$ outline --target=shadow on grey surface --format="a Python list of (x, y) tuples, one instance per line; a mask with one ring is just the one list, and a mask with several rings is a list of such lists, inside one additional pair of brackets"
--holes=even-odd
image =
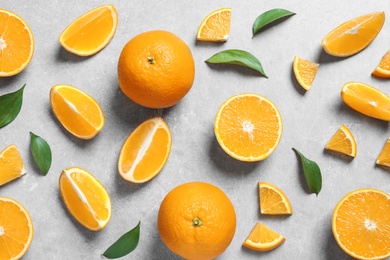
[(79, 56), (69, 52), (65, 49), (59, 44), (58, 47), (56, 58), (57, 61), (62, 62), (71, 62), (76, 63), (81, 62), (93, 56)]
[(326, 246), (325, 244), (323, 249), (322, 247), (323, 252), (323, 256), (324, 254), (326, 260), (336, 260), (334, 259), (341, 260), (351, 260), (355, 259), (351, 257), (343, 251), (337, 243), (333, 235), (331, 227), (331, 223), (329, 222), (327, 229), (328, 231), (326, 235)]
[(144, 183), (133, 183), (126, 180), (119, 174), (117, 166), (116, 168), (115, 166), (112, 172), (115, 174), (115, 193), (119, 194), (120, 196), (129, 195), (136, 193), (151, 183), (154, 179), (158, 177), (158, 175), (154, 178)]
[(354, 157), (349, 156), (344, 154), (329, 150), (324, 148), (323, 153), (332, 157), (340, 160), (344, 162), (349, 164), (350, 163), (353, 161)]
[(307, 91), (299, 84), (295, 76), (294, 70), (292, 69), (291, 68), (290, 78), (292, 83), (294, 87), (297, 91), (297, 92), (303, 96), (305, 95)]
[[(233, 72), (239, 74), (243, 75), (247, 77), (249, 76), (262, 78), (267, 79), (258, 72), (254, 70), (243, 66), (232, 64), (216, 64), (205, 62), (210, 68), (216, 71), (221, 73), (225, 71)], [(265, 72), (266, 74), (266, 70), (267, 69), (263, 68)]]
[[(26, 69), (16, 75), (8, 77), (0, 77), (0, 89), (3, 88), (16, 84), (14, 83), (18, 81), (18, 78), (20, 78), (22, 73), (25, 73), (23, 72), (29, 68), (27, 67)], [(14, 86), (15, 89), (9, 92), (13, 92), (17, 90), (22, 87), (24, 83), (22, 85), (18, 86)]]
[(147, 259), (154, 260), (168, 259), (171, 260), (180, 260), (184, 259), (175, 254), (168, 248), (165, 245), (161, 239), (159, 234), (158, 233), (156, 228), (156, 232), (152, 238), (152, 246), (148, 252), (150, 252)]
[(322, 47), (323, 46), (319, 46), (318, 54), (317, 55), (317, 60), (316, 58), (315, 62), (321, 64), (333, 63), (337, 62), (342, 61), (350, 57), (341, 57), (333, 56), (327, 53)]

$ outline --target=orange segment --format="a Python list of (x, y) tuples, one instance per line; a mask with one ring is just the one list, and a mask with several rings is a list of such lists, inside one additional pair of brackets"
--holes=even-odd
[(332, 151), (344, 154), (349, 156), (354, 157), (356, 156), (357, 148), (356, 142), (354, 137), (350, 130), (344, 125), (342, 125), (336, 132), (329, 141), (326, 145), (325, 148)]
[(155, 177), (163, 168), (169, 156), (172, 142), (171, 133), (169, 127), (163, 119), (159, 117), (155, 117), (147, 120), (138, 126), (129, 136), (123, 145), (120, 154), (118, 164), (118, 170), (121, 176), (128, 181), (136, 183), (143, 183)]
[(386, 142), (384, 146), (381, 151), (376, 160), (376, 164), (379, 165), (383, 166), (390, 167), (390, 137)]
[(253, 250), (260, 251), (269, 251), (274, 249), (280, 246), (285, 240), (285, 238), (276, 232), (267, 227), (266, 225), (260, 222), (258, 222), (254, 227), (245, 241), (244, 240), (243, 246)]
[(67, 85), (56, 85), (51, 88), (50, 95), (50, 100), (53, 112), (62, 125), (73, 135), (82, 139), (91, 139), (99, 133), (104, 126), (105, 120), (103, 112), (100, 106), (95, 99), (94, 99), (86, 93), (75, 87)]
[(27, 67), (31, 60), (34, 52), (34, 38), (31, 30), (27, 23), (20, 17), (14, 13), (0, 8), (0, 77), (12, 76), (17, 74)]
[(224, 151), (235, 159), (243, 161), (259, 161), (268, 157), (276, 148), (280, 141), (282, 130), (282, 121), (281, 116), (277, 108), (273, 102), (265, 97), (257, 94), (247, 93), (233, 96), (224, 102), (219, 109), (214, 122), (214, 129), (217, 140)]
[(322, 46), (325, 51), (329, 54), (334, 56), (345, 57), (350, 56), (359, 52), (366, 48), (376, 37), (382, 28), (385, 20), (385, 12), (375, 12), (373, 13), (367, 14), (350, 20), (340, 25), (329, 33), (325, 37), (322, 41)]
[(15, 145), (8, 145), (0, 154), (0, 186), (24, 175), (26, 172), (24, 164), (18, 149)]
[(290, 202), (288, 198), (284, 192), (278, 187), (272, 184), (265, 182), (259, 182), (259, 190), (260, 206), (260, 210), (261, 214), (269, 214), (273, 215), (288, 214), (292, 215), (292, 207)]
[(231, 8), (222, 8), (212, 12), (204, 18), (198, 29), (196, 40), (200, 41), (217, 42), (226, 42), (228, 39), (230, 34), (231, 12)]
[(31, 217), (26, 208), (17, 201), (16, 200), (4, 197), (0, 197), (0, 259), (7, 259), (16, 260), (22, 258), (29, 248), (33, 238), (34, 234), (34, 229)]
[(390, 195), (382, 191), (375, 189), (367, 188), (353, 191), (349, 193), (343, 198), (339, 202), (334, 210), (332, 218), (332, 230), (335, 238), (340, 247), (348, 254), (353, 257), (359, 259), (384, 259), (390, 256)]
[(390, 51), (388, 51), (383, 57), (379, 64), (376, 68), (372, 73), (372, 75), (383, 78), (390, 78)]
[(305, 90), (309, 90), (313, 82), (318, 70), (319, 64), (295, 56), (294, 59), (293, 64), (293, 68), (294, 74), (298, 82)]
[(89, 56), (94, 54), (106, 47), (113, 37), (116, 31), (118, 20), (117, 12), (113, 5), (109, 4), (107, 5), (103, 5), (89, 11), (78, 18), (67, 27), (61, 35), (59, 39), (60, 44), (68, 51), (79, 56)]
[(74, 167), (63, 170), (60, 176), (59, 181), (60, 192), (65, 205), (73, 217), (82, 225), (88, 229), (94, 231), (98, 231), (104, 228), (110, 220), (111, 214), (111, 201), (109, 195), (103, 185), (90, 173), (83, 169), (77, 167)]

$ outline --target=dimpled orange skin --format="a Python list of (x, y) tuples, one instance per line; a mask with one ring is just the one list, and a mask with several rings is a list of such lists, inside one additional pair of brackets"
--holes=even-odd
[(184, 41), (174, 34), (170, 32), (159, 30), (142, 33), (136, 36), (127, 43), (121, 52), (118, 64), (118, 81), (120, 87), (127, 97), (142, 106), (150, 108), (163, 108), (170, 107), (178, 103), (189, 91), (192, 87), (195, 75), (195, 66), (193, 57), (190, 49)]

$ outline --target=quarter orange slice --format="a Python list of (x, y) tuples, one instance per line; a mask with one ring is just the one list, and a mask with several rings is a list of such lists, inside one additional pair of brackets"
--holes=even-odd
[(260, 210), (261, 214), (280, 215), (286, 214), (290, 215), (293, 213), (291, 204), (288, 198), (284, 192), (278, 187), (272, 184), (265, 182), (259, 182), (259, 190), (260, 206)]
[(111, 201), (109, 195), (103, 185), (90, 173), (82, 168), (74, 167), (63, 170), (59, 178), (59, 184), (61, 196), (65, 205), (73, 217), (83, 226), (92, 231), (98, 231), (104, 228), (111, 218)]
[(326, 145), (325, 148), (332, 151), (347, 155), (353, 157), (355, 157), (357, 152), (357, 147), (355, 139), (353, 135), (349, 129), (344, 125), (342, 125), (336, 132), (329, 141)]
[(105, 120), (103, 112), (98, 102), (89, 95), (81, 90), (75, 87), (67, 85), (56, 85), (51, 88), (50, 95), (50, 100), (53, 112), (62, 125), (72, 134), (77, 137), (83, 139), (91, 139), (99, 133), (104, 126)]
[(353, 191), (347, 194), (337, 205), (334, 210), (332, 218), (332, 230), (335, 238), (340, 247), (349, 255), (357, 259), (384, 259), (390, 256), (390, 195), (380, 190), (370, 188), (366, 188)]
[(12, 12), (0, 8), (0, 77), (6, 77), (16, 75), (26, 68), (32, 59), (34, 51), (34, 38), (31, 30), (27, 23), (19, 16)]
[(136, 183), (144, 183), (155, 177), (162, 169), (166, 163), (170, 153), (172, 140), (170, 129), (164, 120), (158, 116), (145, 121), (136, 128), (129, 136), (123, 145), (120, 154), (118, 164), (118, 170), (120, 174), (125, 180)]
[(325, 36), (325, 37), (322, 41), (322, 47), (330, 55), (341, 57), (345, 57), (353, 55), (365, 49), (376, 37), (382, 29), (385, 19), (385, 12), (373, 12), (375, 13), (366, 14), (350, 20), (340, 25)]
[(372, 73), (372, 75), (383, 78), (390, 78), (390, 51), (388, 51), (383, 57), (379, 64), (376, 68)]
[(15, 145), (8, 145), (0, 154), (0, 186), (13, 180), (23, 176), (26, 172), (24, 164), (21, 156), (18, 149)]
[(109, 4), (107, 5), (103, 5), (89, 11), (78, 18), (68, 26), (60, 36), (59, 41), (62, 46), (68, 51), (79, 56), (89, 56), (95, 54), (107, 46), (114, 36), (118, 22), (118, 15), (116, 10), (113, 5)]
[(222, 104), (217, 113), (214, 123), (214, 129), (217, 141), (225, 152), (237, 160), (246, 161), (259, 161), (265, 159), (270, 156), (280, 142), (282, 131), (282, 119), (278, 109), (272, 101), (265, 97), (257, 94), (249, 93), (236, 95), (231, 97)]
[(319, 64), (295, 56), (294, 58), (293, 65), (293, 71), (296, 78), (298, 82), (305, 90), (309, 90), (313, 82), (318, 70), (319, 66)]
[(390, 167), (390, 137), (386, 142), (384, 146), (381, 151), (376, 160), (376, 164), (379, 165), (383, 166)]
[(228, 39), (230, 34), (231, 12), (232, 8), (222, 8), (212, 12), (204, 18), (198, 29), (196, 38), (198, 41), (215, 42), (226, 42)]
[(253, 250), (260, 251), (269, 251), (274, 249), (280, 246), (286, 239), (282, 236), (276, 232), (272, 230), (264, 224), (260, 222), (258, 222), (254, 227), (245, 241), (244, 240), (243, 246)]

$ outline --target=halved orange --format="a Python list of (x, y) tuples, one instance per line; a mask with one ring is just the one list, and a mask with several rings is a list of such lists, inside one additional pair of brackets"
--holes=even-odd
[(390, 256), (390, 195), (380, 190), (369, 188), (365, 188), (350, 192), (340, 200), (334, 210), (332, 218), (332, 230), (335, 238), (340, 247), (349, 255), (357, 259), (384, 259)]
[(348, 127), (343, 124), (336, 132), (331, 138), (326, 145), (325, 148), (332, 151), (347, 155), (353, 157), (355, 157), (357, 152), (357, 147), (355, 139), (352, 133), (349, 129)]
[(274, 103), (266, 97), (252, 93), (245, 93), (233, 96), (226, 100), (220, 107), (217, 113), (214, 123), (214, 129), (217, 141), (225, 152), (237, 160), (246, 161), (259, 161), (265, 159), (273, 153), (280, 141), (282, 132), (282, 119), (278, 109)]
[(107, 46), (114, 36), (118, 22), (118, 15), (114, 5), (108, 4), (96, 8), (89, 11), (78, 18), (67, 27), (60, 36), (59, 41), (62, 46), (68, 51), (79, 56), (89, 56), (95, 54)]
[(390, 167), (390, 137), (386, 142), (376, 160), (376, 164), (379, 165), (383, 166)]
[(244, 240), (243, 246), (253, 250), (260, 251), (269, 251), (274, 249), (280, 246), (286, 239), (281, 235), (271, 229), (261, 222), (258, 222), (254, 227), (245, 241)]
[(32, 59), (34, 51), (34, 38), (31, 30), (27, 23), (19, 16), (11, 11), (5, 10), (0, 8), (0, 77), (6, 77), (16, 75), (26, 68)]
[(59, 184), (61, 196), (66, 207), (72, 216), (83, 226), (92, 231), (98, 231), (104, 228), (111, 218), (111, 202), (109, 194), (101, 183), (89, 172), (79, 167), (74, 167), (63, 170), (59, 178)]
[(0, 153), (0, 186), (13, 180), (23, 176), (26, 172), (25, 168), (24, 163), (18, 149), (15, 145), (12, 144), (8, 146)]
[(105, 120), (103, 112), (98, 102), (85, 92), (73, 86), (61, 84), (53, 86), (50, 91), (50, 100), (53, 112), (62, 125), (72, 134), (77, 137), (83, 139), (91, 139), (99, 133), (104, 126)]
[(260, 210), (261, 214), (279, 215), (283, 215), (287, 214), (290, 215), (293, 213), (291, 204), (288, 198), (284, 192), (278, 187), (272, 184), (265, 182), (259, 182), (259, 190)]
[(118, 170), (120, 174), (125, 180), (136, 183), (144, 183), (155, 177), (162, 169), (166, 163), (170, 153), (172, 140), (170, 129), (164, 120), (158, 116), (145, 121), (136, 128), (129, 136), (124, 143), (121, 150), (118, 162)]
[(390, 51), (388, 51), (382, 58), (382, 59), (379, 64), (372, 73), (372, 75), (383, 78), (390, 78)]
[(228, 39), (230, 34), (231, 12), (232, 8), (222, 8), (212, 12), (204, 18), (198, 29), (196, 38), (198, 41), (217, 42), (226, 42)]
[(330, 55), (341, 57), (345, 57), (353, 55), (365, 49), (376, 37), (382, 29), (385, 19), (385, 12), (374, 12), (357, 17), (346, 22), (340, 25), (325, 36), (325, 37), (322, 41), (322, 47)]
[(313, 82), (318, 70), (320, 64), (312, 62), (308, 60), (300, 58), (296, 56), (294, 57), (293, 66), (293, 71), (296, 78), (298, 82), (305, 90), (309, 90)]

